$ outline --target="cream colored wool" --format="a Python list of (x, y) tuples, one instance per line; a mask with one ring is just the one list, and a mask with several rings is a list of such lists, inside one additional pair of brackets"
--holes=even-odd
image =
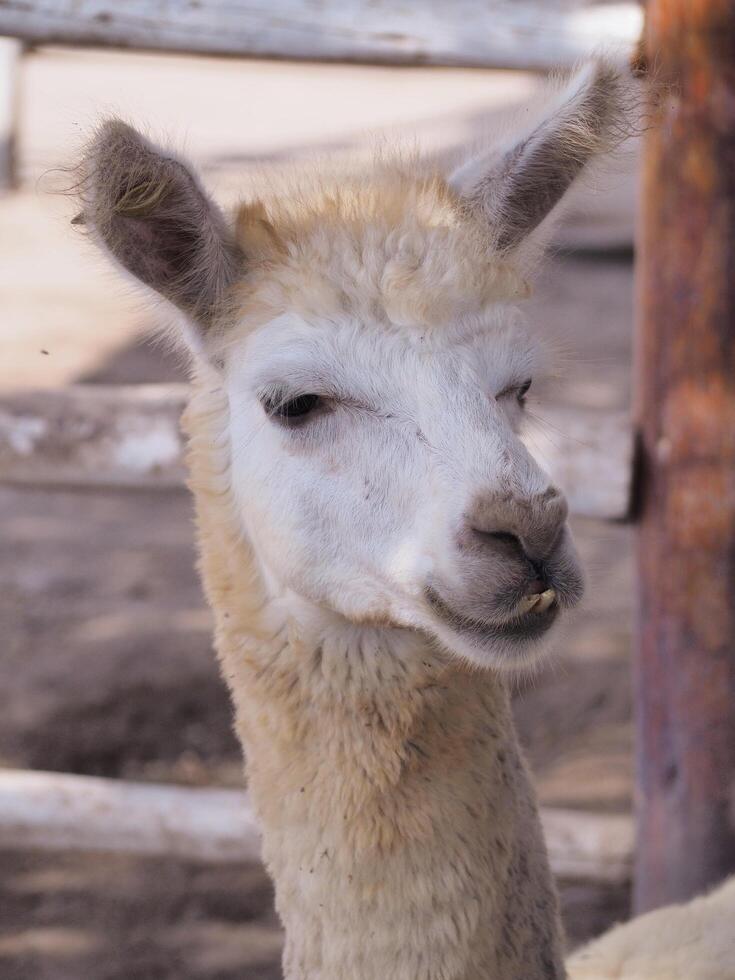
[(571, 957), (568, 963), (569, 980), (735, 980), (735, 877), (731, 879), (710, 894), (683, 905), (675, 905), (656, 910), (612, 930)]

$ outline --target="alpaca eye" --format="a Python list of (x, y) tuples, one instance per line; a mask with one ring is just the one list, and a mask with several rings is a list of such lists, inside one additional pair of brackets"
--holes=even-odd
[(519, 405), (525, 405), (527, 395), (533, 380), (529, 379), (520, 384), (515, 384), (501, 391), (497, 398), (503, 398), (511, 395), (515, 397)]
[(303, 394), (287, 400), (270, 405), (266, 404), (266, 410), (272, 415), (279, 419), (287, 421), (303, 419), (319, 406), (321, 400), (319, 396), (315, 394)]
[(532, 383), (531, 379), (529, 379), (515, 389), (515, 392), (517, 400), (520, 405), (524, 405), (526, 401), (526, 397)]

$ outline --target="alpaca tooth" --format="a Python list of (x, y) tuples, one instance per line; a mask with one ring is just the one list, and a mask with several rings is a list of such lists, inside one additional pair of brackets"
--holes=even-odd
[(525, 615), (533, 610), (537, 605), (540, 599), (540, 595), (536, 594), (532, 594), (524, 597), (518, 602), (517, 610), (519, 615)]
[(556, 593), (553, 588), (549, 588), (538, 596), (538, 601), (534, 607), (534, 611), (539, 614), (544, 612), (549, 609), (556, 599)]

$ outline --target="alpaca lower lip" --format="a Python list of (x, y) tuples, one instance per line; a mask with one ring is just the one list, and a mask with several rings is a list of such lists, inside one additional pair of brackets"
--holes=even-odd
[(554, 589), (549, 589), (537, 596), (527, 597), (536, 600), (529, 606), (522, 600), (515, 615), (503, 622), (489, 622), (465, 616), (450, 608), (432, 588), (427, 588), (425, 595), (433, 610), (443, 621), (457, 632), (471, 639), (485, 643), (497, 640), (515, 640), (519, 642), (538, 638), (544, 634), (556, 620), (561, 609)]
[(548, 605), (544, 604), (543, 609), (533, 608), (502, 623), (483, 623), (478, 621), (470, 622), (467, 627), (462, 628), (461, 632), (471, 635), (486, 642), (500, 639), (521, 641), (532, 640), (540, 637), (545, 634), (557, 618), (560, 608), (559, 603), (554, 599)]

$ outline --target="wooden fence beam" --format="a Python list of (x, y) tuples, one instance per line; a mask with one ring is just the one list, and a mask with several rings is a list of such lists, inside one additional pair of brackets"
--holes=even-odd
[[(187, 385), (142, 385), (120, 386), (82, 385), (61, 389), (8, 395), (0, 400), (0, 483), (44, 487), (97, 487), (163, 489), (183, 486), (185, 476), (179, 418), (187, 397)], [(573, 514), (611, 520), (624, 520), (628, 514), (631, 489), (633, 444), (630, 424), (625, 413), (586, 412), (554, 406), (545, 407), (538, 418), (530, 417), (525, 439), (529, 449), (567, 493)]]
[(32, 43), (108, 46), (225, 55), (417, 65), (427, 64), (540, 69), (573, 64), (603, 46), (626, 57), (632, 53), (641, 34), (642, 14), (639, 4), (630, 0), (614, 3), (594, 3), (577, 0), (458, 0), (447, 3), (423, 0), (321, 0), (282, 0), (276, 6), (269, 0), (253, 0), (241, 4), (226, 0), (124, 0), (0, 0), (0, 31)]
[(0, 400), (0, 482), (49, 487), (99, 487), (165, 489), (184, 486), (185, 474), (182, 458), (183, 440), (179, 427), (179, 418), (186, 402), (188, 386), (183, 385), (135, 385), (125, 386), (79, 385), (61, 389), (8, 395)]
[(638, 911), (690, 898), (735, 870), (735, 61), (735, 7), (727, 0), (649, 0), (646, 57), (667, 89), (654, 107), (645, 141), (638, 270), (637, 413), (641, 446), (641, 519), (638, 544), (640, 603), (636, 648), (637, 791), (639, 828), (634, 899)]
[[(0, 843), (3, 848), (22, 849), (97, 851), (168, 857), (211, 862), (260, 862), (260, 837), (247, 794), (242, 791), (139, 783), (65, 774), (31, 771), (0, 770)], [(553, 871), (560, 878), (615, 884), (625, 883), (630, 877), (634, 831), (630, 817), (542, 808), (542, 818)]]
[(0, 770), (0, 846), (9, 849), (36, 849), (52, 851), (82, 850), (171, 857), (215, 862), (260, 861), (260, 837), (246, 793), (232, 790), (188, 788), (171, 785), (149, 784), (38, 771)]

